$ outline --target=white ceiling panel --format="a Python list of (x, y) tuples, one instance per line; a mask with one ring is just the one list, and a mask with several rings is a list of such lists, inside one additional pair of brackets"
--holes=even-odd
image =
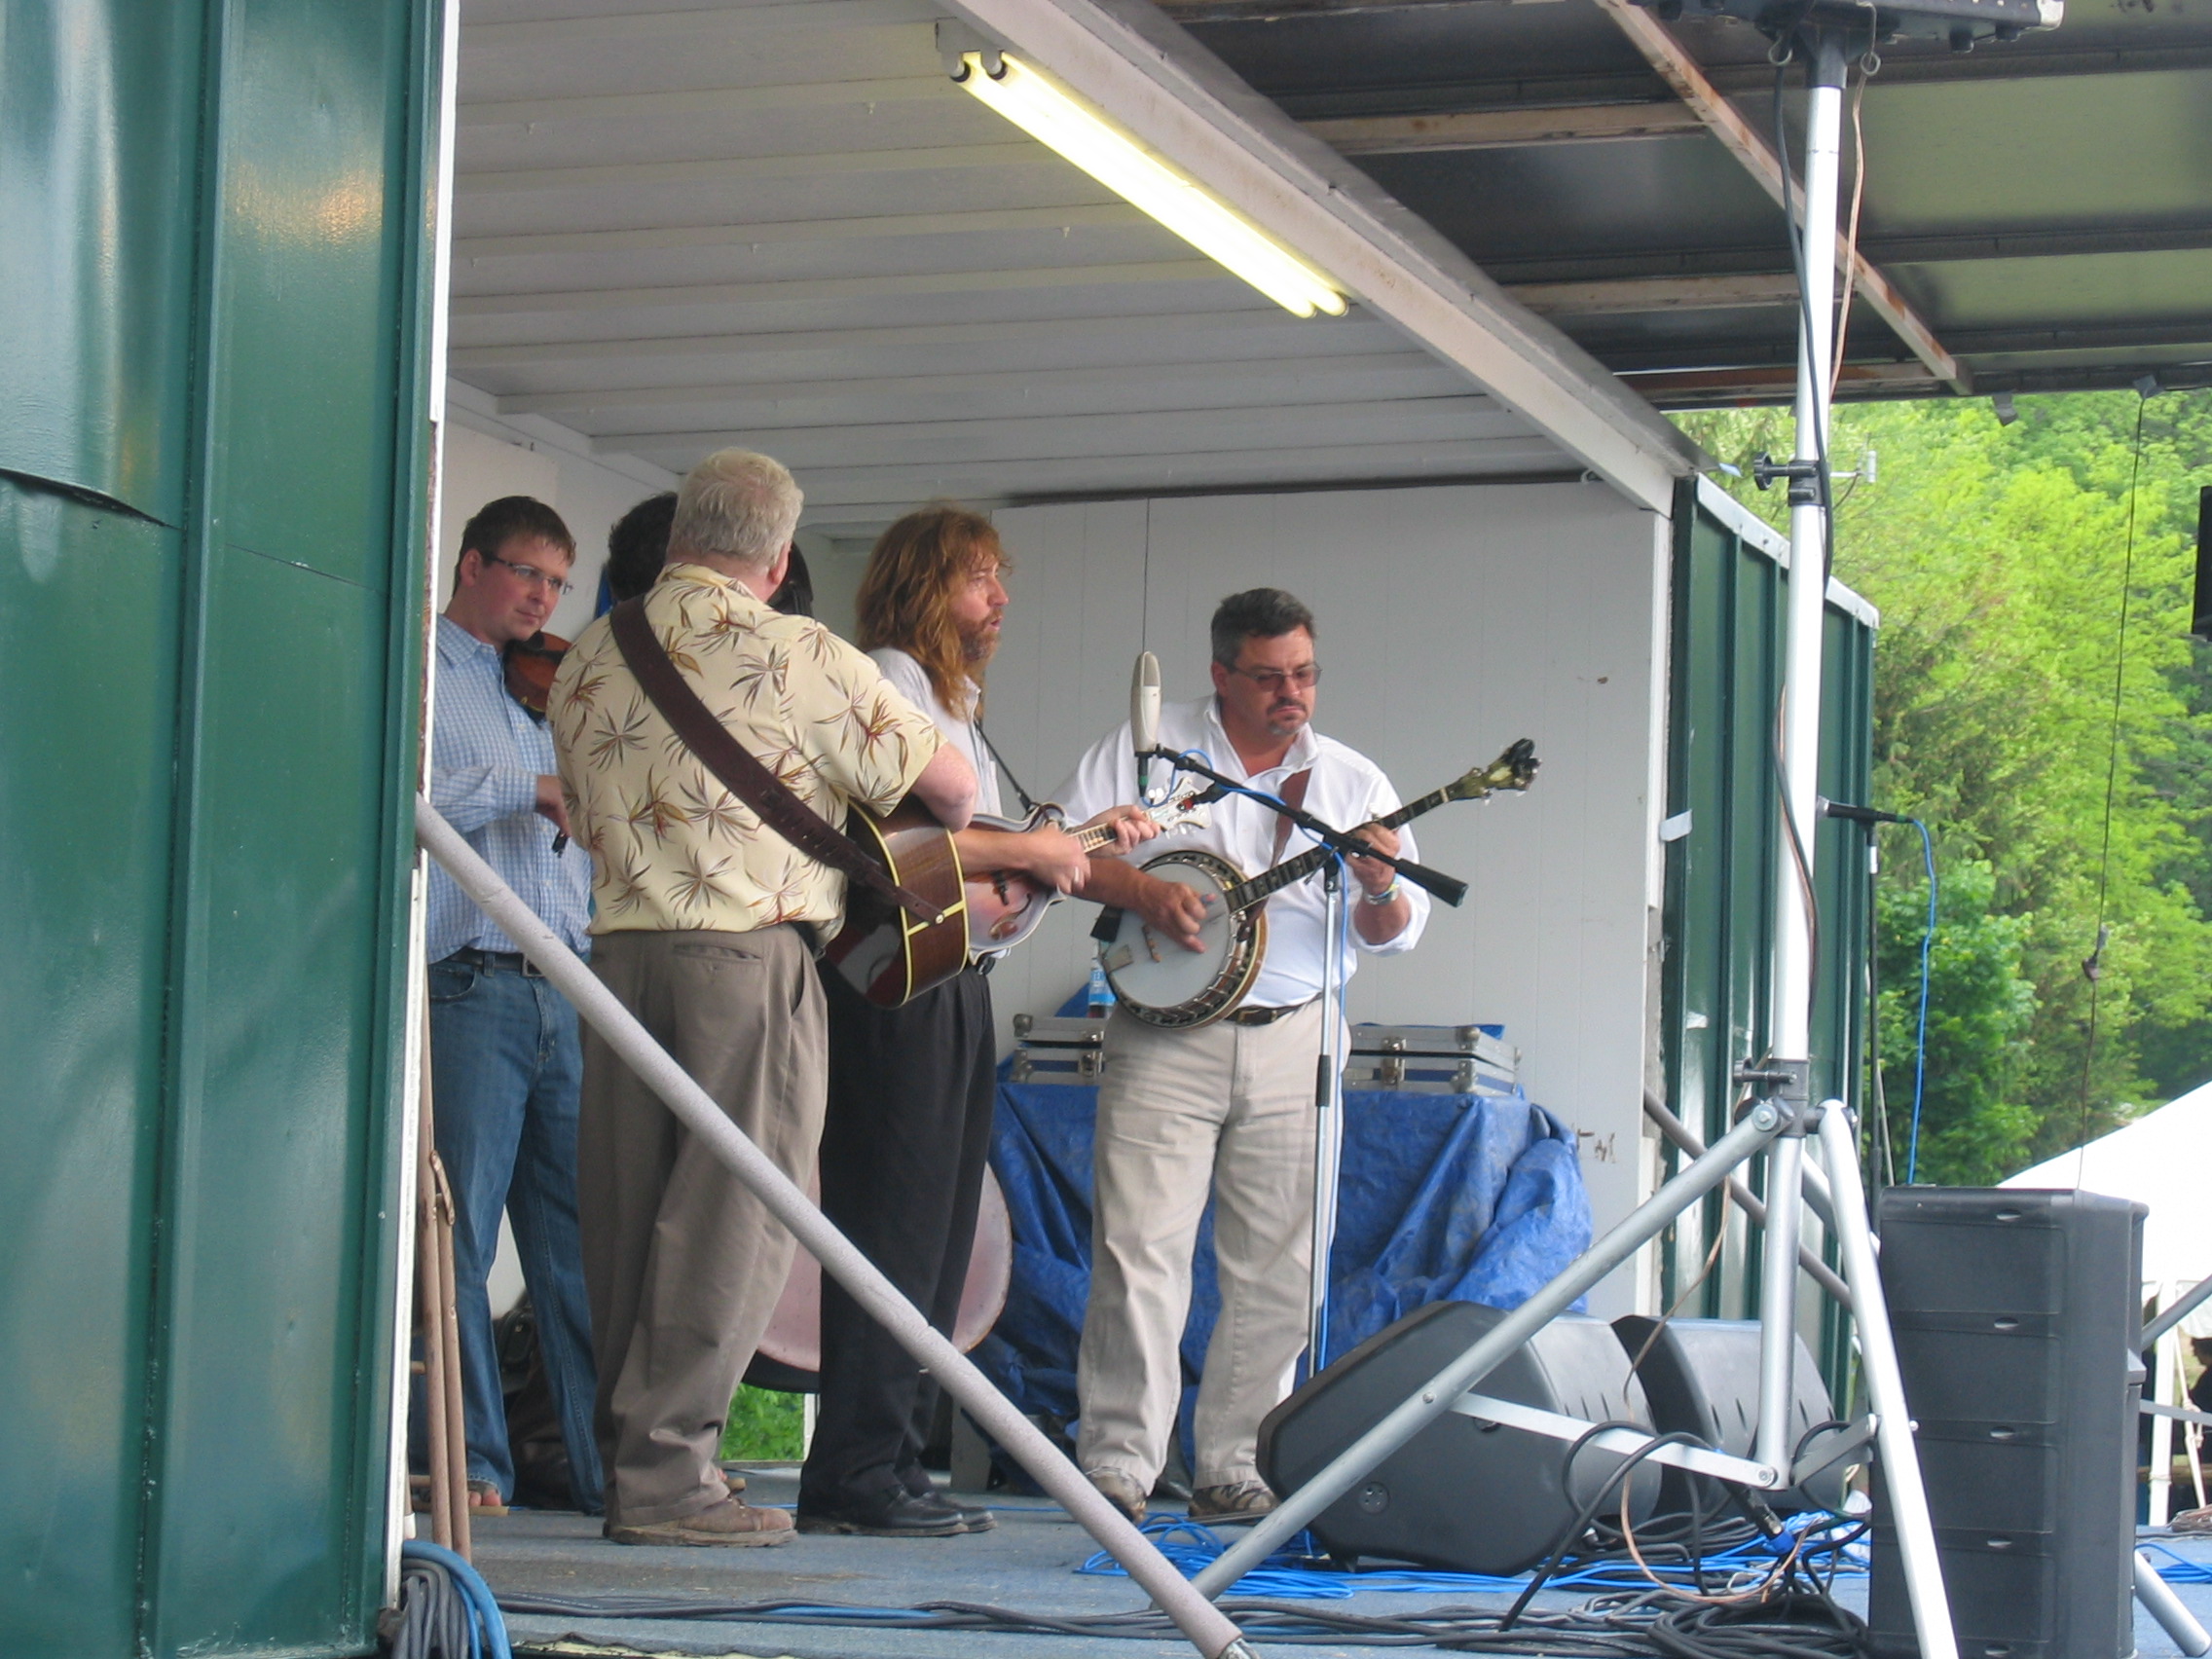
[(1572, 472), (1575, 458), (1456, 364), (1356, 302), (1346, 317), (1297, 320), (960, 92), (942, 73), (926, 0), (811, 0), (685, 6), (665, 0), (463, 0), (448, 372), (514, 417), (556, 422), (600, 453), (682, 470), (724, 443), (762, 448), (791, 463), (808, 493), (810, 522), (865, 526), (936, 495), (990, 503), (1073, 495)]

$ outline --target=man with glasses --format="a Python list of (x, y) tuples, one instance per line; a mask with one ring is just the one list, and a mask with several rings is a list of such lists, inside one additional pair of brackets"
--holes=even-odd
[[(1097, 1116), (1091, 1281), (1079, 1356), (1079, 1463), (1097, 1490), (1136, 1521), (1164, 1464), (1182, 1394), (1181, 1354), (1198, 1228), (1210, 1192), (1221, 1303), (1197, 1399), (1191, 1518), (1207, 1522), (1254, 1520), (1276, 1505), (1255, 1466), (1259, 1422), (1285, 1396), (1306, 1337), (1314, 1142), (1314, 1072), (1323, 1038), (1318, 1002), (1326, 949), (1342, 949), (1347, 978), (1356, 953), (1388, 954), (1412, 948), (1424, 926), (1429, 899), (1377, 860), (1350, 861), (1349, 949), (1327, 939), (1320, 875), (1291, 885), (1267, 901), (1268, 944), (1261, 970), (1242, 1007), (1199, 1030), (1158, 1029), (1116, 1010), (1108, 1027)], [(1211, 620), (1213, 698), (1161, 709), (1161, 746), (1202, 755), (1214, 769), (1361, 834), (1382, 853), (1417, 858), (1411, 839), (1373, 823), (1400, 803), (1380, 767), (1310, 727), (1319, 678), (1312, 612), (1286, 591), (1263, 587), (1225, 598)], [(1209, 826), (1165, 833), (1145, 852), (1202, 847), (1254, 874), (1308, 846), (1307, 837), (1249, 796), (1233, 795), (1214, 805)], [(1191, 890), (1098, 855), (1082, 896), (1141, 913), (1158, 937), (1196, 949), (1203, 913)], [(1073, 822), (1136, 795), (1130, 734), (1126, 724), (1090, 750), (1057, 796)]]
[[(570, 1005), (433, 862), (429, 873), (426, 936), (435, 1144), (455, 1192), (454, 1246), (470, 1500), (482, 1512), (502, 1512), (515, 1483), (486, 1285), (504, 1210), (511, 1218), (551, 1393), (569, 1456), (571, 1499), (587, 1514), (601, 1509), (602, 1477), (592, 1419), (596, 1383), (576, 1215), (576, 1140), (581, 1062), (576, 1014)], [(506, 690), (503, 647), (540, 633), (567, 588), (575, 543), (559, 515), (543, 502), (520, 495), (491, 501), (464, 526), (451, 601), (438, 621), (430, 801), (571, 948), (586, 954), (591, 860), (566, 841), (568, 823), (550, 732)]]

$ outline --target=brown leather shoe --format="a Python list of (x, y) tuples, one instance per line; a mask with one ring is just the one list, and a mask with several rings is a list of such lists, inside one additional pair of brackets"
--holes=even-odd
[(1146, 1512), (1147, 1494), (1134, 1479), (1117, 1470), (1105, 1468), (1084, 1470), (1086, 1479), (1118, 1510), (1134, 1525), (1142, 1526)]
[(606, 1533), (614, 1543), (630, 1545), (719, 1546), (762, 1546), (783, 1544), (794, 1536), (792, 1516), (784, 1510), (752, 1506), (732, 1497), (701, 1511), (662, 1522), (645, 1525), (609, 1524)]
[(1194, 1492), (1188, 1510), (1190, 1520), (1202, 1523), (1255, 1521), (1277, 1507), (1276, 1495), (1261, 1481), (1253, 1479), (1228, 1485), (1200, 1488)]

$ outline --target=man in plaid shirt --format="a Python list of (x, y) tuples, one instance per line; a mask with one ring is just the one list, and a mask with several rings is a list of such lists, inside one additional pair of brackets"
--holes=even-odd
[[(498, 1513), (513, 1493), (514, 1475), (485, 1281), (496, 1254), (502, 1209), (511, 1217), (549, 1384), (569, 1456), (571, 1501), (588, 1514), (601, 1509), (603, 1478), (591, 1421), (596, 1384), (576, 1211), (576, 1139), (581, 1062), (576, 1014), (435, 863), (429, 872), (426, 936), (435, 1142), (456, 1197), (454, 1250), (471, 1504)], [(528, 497), (493, 500), (465, 526), (452, 598), (438, 624), (430, 801), (571, 948), (587, 955), (591, 861), (565, 841), (567, 822), (549, 731), (505, 689), (502, 646), (539, 633), (567, 587), (575, 543), (555, 510)]]

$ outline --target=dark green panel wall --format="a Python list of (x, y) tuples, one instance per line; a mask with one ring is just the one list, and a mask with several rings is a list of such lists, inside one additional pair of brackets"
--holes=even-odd
[[(8, 1147), (0, 1168), (0, 1624), (9, 1653), (107, 1655), (129, 1653), (134, 1633), (155, 1164), (160, 1146), (163, 1052), (176, 654), (177, 533), (0, 479), (0, 1098)], [(50, 649), (55, 638), (82, 642), (79, 649)]]
[[(1782, 674), (1788, 572), (1699, 504), (1694, 484), (1677, 498), (1672, 602), (1672, 664), (1668, 814), (1688, 830), (1668, 844), (1662, 985), (1663, 1055), (1671, 1101), (1711, 1141), (1726, 1131), (1738, 1091), (1730, 1080), (1737, 1065), (1764, 1053), (1769, 1026), (1774, 888), (1785, 858), (1773, 743)], [(1855, 828), (1825, 820), (1814, 828), (1819, 912), (1813, 1085), (1818, 1093), (1857, 1104), (1863, 1014), (1864, 862)], [(1864, 801), (1870, 763), (1872, 629), (1830, 603), (1825, 633), (1821, 792), (1831, 798)], [(1757, 1291), (1754, 1237), (1734, 1215), (1727, 1246), (1703, 1280), (1698, 1306), (1709, 1316), (1750, 1316)], [(1668, 1304), (1702, 1272), (1724, 1208), (1717, 1197), (1708, 1201), (1699, 1227), (1677, 1229), (1664, 1267)]]
[(181, 523), (186, 490), (185, 427), (192, 341), (202, 7), (160, 0), (0, 0), (0, 310), (7, 345), (0, 356), (0, 466), (106, 493), (166, 523)]
[(10, 1156), (0, 1163), (0, 1649), (17, 1656), (369, 1652), (383, 1585), (407, 883), (420, 677), (426, 172), (435, 105), (434, 8), (424, 0), (83, 0), (71, 5), (0, 4), (0, 1039)]

